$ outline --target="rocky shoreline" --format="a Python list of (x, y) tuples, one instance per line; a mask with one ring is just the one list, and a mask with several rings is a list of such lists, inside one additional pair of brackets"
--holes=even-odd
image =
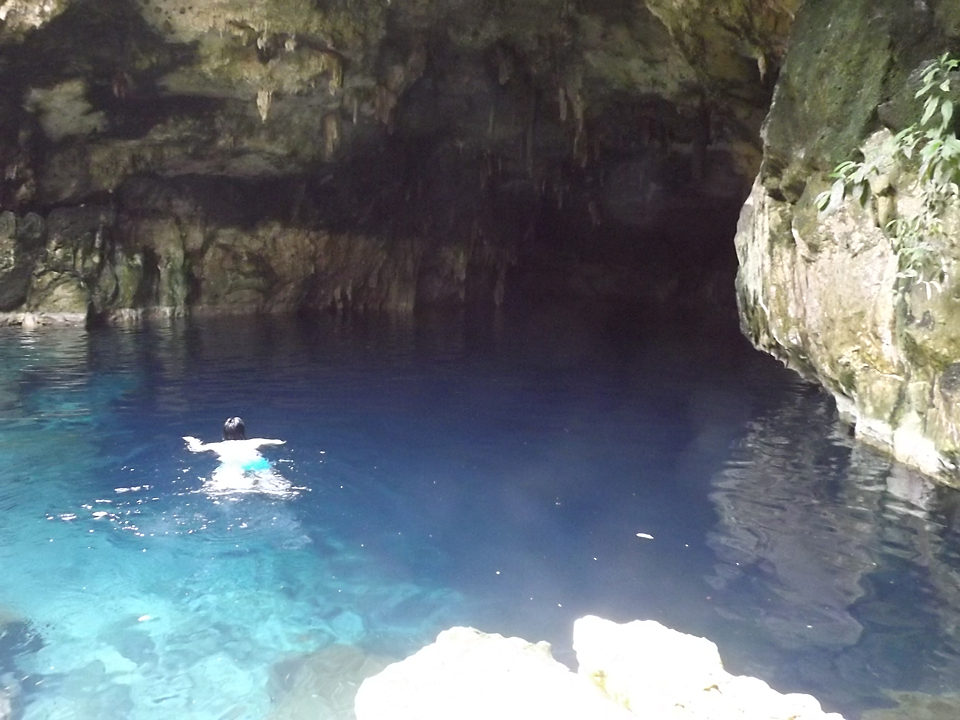
[(671, 630), (652, 620), (618, 624), (591, 615), (575, 621), (573, 642), (579, 666), (576, 673), (552, 658), (549, 644), (483, 633), (473, 628), (457, 627), (441, 632), (436, 642), (364, 681), (356, 695), (356, 720), (431, 720), (496, 718), (503, 720), (543, 717), (558, 720), (627, 720), (638, 717), (650, 720), (720, 720), (746, 718), (770, 720), (843, 720), (839, 714), (823, 712), (817, 700), (808, 695), (779, 693), (757, 678), (731, 675), (723, 669), (718, 649), (711, 641)]

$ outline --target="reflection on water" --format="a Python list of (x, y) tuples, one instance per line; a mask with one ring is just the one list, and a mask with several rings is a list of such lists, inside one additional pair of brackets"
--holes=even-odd
[(957, 553), (958, 493), (935, 486), (924, 477), (850, 440), (826, 399), (800, 391), (748, 424), (748, 432), (714, 480), (711, 496), (720, 520), (708, 537), (718, 562), (711, 580), (718, 612), (778, 647), (766, 657), (750, 653), (749, 644), (742, 644), (738, 663), (744, 672), (766, 676), (774, 683), (830, 697), (853, 714), (857, 707), (884, 701), (882, 690), (919, 690), (936, 695), (960, 688), (960, 649), (955, 632), (960, 614), (960, 564)]
[[(322, 706), (330, 717), (347, 717), (338, 688), (430, 641), (441, 628), (457, 623), (554, 643), (556, 656), (569, 663), (572, 619), (591, 612), (621, 621), (647, 617), (716, 640), (730, 670), (764, 677), (781, 691), (807, 691), (852, 719), (869, 707), (890, 703), (887, 692), (942, 694), (960, 688), (959, 497), (850, 440), (824, 396), (717, 326), (679, 333), (615, 314), (541, 309), (493, 318), (263, 320), (230, 318), (135, 330), (0, 332), (0, 627), (0, 694), (17, 695), (28, 720), (295, 718)], [(183, 435), (215, 439), (226, 416), (244, 416), (249, 435), (285, 438), (268, 456), (292, 493), (212, 492), (218, 459), (184, 450)]]

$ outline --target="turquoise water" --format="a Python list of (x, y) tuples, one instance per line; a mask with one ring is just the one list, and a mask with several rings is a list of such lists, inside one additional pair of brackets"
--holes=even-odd
[[(934, 488), (918, 476), (850, 440), (827, 398), (718, 325), (677, 332), (611, 313), (529, 310), (496, 318), (431, 317), (416, 320), (220, 318), (142, 329), (0, 331), (0, 618), (0, 686), (13, 687), (26, 720), (288, 718), (303, 697), (327, 691), (289, 678), (337, 645), (352, 646), (371, 658), (402, 658), (454, 623), (553, 643), (556, 657), (572, 664), (571, 622), (587, 612), (618, 620), (651, 619), (716, 640), (729, 670), (761, 676), (782, 691), (808, 691), (849, 716), (886, 702), (885, 689), (905, 689), (936, 693), (960, 689), (960, 653), (953, 631), (960, 620), (960, 542), (957, 493)], [(214, 441), (226, 416), (243, 416), (249, 435), (287, 440), (263, 451), (292, 489), (287, 495), (209, 492), (215, 456), (186, 452), (182, 435)]]

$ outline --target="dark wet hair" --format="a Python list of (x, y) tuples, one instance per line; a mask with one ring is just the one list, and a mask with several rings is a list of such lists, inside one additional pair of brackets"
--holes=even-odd
[(223, 440), (246, 440), (244, 423), (240, 417), (232, 417), (225, 421), (223, 429)]

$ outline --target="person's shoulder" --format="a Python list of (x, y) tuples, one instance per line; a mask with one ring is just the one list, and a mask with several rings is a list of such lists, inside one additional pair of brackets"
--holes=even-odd
[(232, 446), (236, 448), (236, 443), (243, 441), (235, 441), (225, 440), (205, 444), (205, 449), (211, 450), (216, 452), (220, 452)]

